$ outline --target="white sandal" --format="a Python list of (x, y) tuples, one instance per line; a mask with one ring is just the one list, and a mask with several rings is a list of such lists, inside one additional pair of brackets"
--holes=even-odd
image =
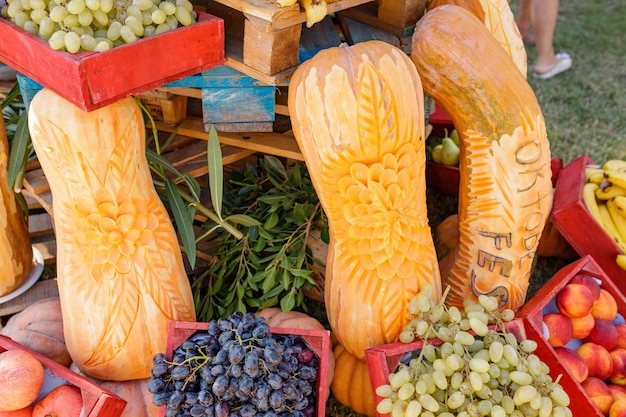
[(544, 73), (540, 73), (534, 72), (533, 75), (535, 78), (544, 79), (549, 79), (561, 73), (566, 71), (570, 68), (572, 64), (572, 60), (568, 53), (560, 53), (556, 55), (558, 61), (551, 69)]

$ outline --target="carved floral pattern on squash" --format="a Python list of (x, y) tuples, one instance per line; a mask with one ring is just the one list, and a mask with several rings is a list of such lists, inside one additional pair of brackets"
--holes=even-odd
[(154, 214), (148, 210), (149, 204), (147, 200), (142, 198), (131, 199), (126, 196), (122, 195), (116, 199), (105, 190), (101, 190), (96, 195), (94, 200), (86, 198), (80, 198), (75, 205), (76, 220), (74, 238), (78, 248), (84, 248), (84, 260), (86, 265), (90, 267), (90, 276), (97, 282), (113, 278), (118, 274), (125, 274), (130, 273), (145, 255), (143, 247), (154, 239), (154, 234), (160, 223), (160, 219)]
[(320, 201), (328, 218), (331, 239), (325, 277), (325, 301), (330, 325), (340, 344), (358, 358), (363, 358), (365, 348), (395, 341), (409, 318), (408, 302), (427, 283), (433, 285), (435, 295), (440, 295), (441, 287), (437, 261), (427, 216), (426, 204), (423, 95), (420, 80), (413, 64), (403, 52), (389, 44), (377, 41), (368, 41), (345, 47), (326, 49), (300, 66), (292, 76), (289, 93), (292, 126)]

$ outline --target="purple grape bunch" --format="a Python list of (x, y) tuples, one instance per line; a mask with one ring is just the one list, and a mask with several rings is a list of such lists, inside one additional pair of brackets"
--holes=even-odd
[(155, 406), (165, 406), (165, 417), (315, 417), (316, 411), (319, 359), (299, 335), (272, 334), (266, 320), (251, 313), (236, 312), (226, 318), (219, 318), (208, 323), (206, 332), (198, 332), (186, 340), (173, 352), (171, 361), (163, 352), (154, 356), (151, 375), (146, 384)]

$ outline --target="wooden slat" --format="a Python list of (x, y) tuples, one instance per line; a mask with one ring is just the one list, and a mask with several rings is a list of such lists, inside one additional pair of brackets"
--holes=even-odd
[[(293, 137), (285, 134), (261, 132), (239, 132), (235, 133), (225, 132), (218, 132), (220, 144), (233, 146), (267, 154), (285, 157), (302, 161), (304, 160), (296, 141)], [(202, 120), (198, 118), (188, 117), (178, 128), (178, 134), (205, 140), (207, 139)], [(165, 132), (172, 132), (175, 128), (165, 125), (157, 124), (158, 129)]]
[(50, 188), (43, 171), (40, 167), (37, 169), (29, 170), (25, 172), (24, 177), (24, 182), (28, 182), (29, 190), (37, 194), (41, 194), (45, 192), (50, 190)]
[(39, 213), (37, 214), (29, 214), (28, 219), (28, 224), (29, 232), (32, 237), (49, 235), (54, 233), (52, 220), (50, 216), (46, 213)]

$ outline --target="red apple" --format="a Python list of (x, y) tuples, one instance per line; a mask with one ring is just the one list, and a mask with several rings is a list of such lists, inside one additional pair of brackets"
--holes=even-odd
[[(573, 332), (572, 337), (575, 339), (583, 339), (589, 335), (593, 328), (595, 324), (595, 320), (591, 313), (584, 316), (577, 318), (570, 318), (572, 324)], [(625, 326), (625, 332), (626, 328)], [(626, 332), (625, 333), (626, 338)]]
[(548, 313), (543, 315), (543, 320), (548, 330), (549, 335), (547, 340), (550, 345), (554, 347), (559, 347), (568, 343), (572, 337), (573, 330), (570, 318), (560, 313)]
[(571, 373), (575, 380), (581, 382), (585, 380), (588, 376), (588, 367), (584, 359), (575, 351), (571, 349), (564, 347), (557, 347), (554, 349), (560, 361), (567, 370)]
[(608, 321), (599, 319), (595, 319), (594, 326), (589, 334), (583, 341), (595, 343), (603, 346), (609, 351), (613, 350), (617, 346), (618, 338), (618, 333), (614, 325)]
[(588, 373), (589, 377), (596, 377), (605, 380), (611, 375), (613, 363), (611, 356), (608, 350), (602, 346), (590, 342), (588, 342), (581, 345), (576, 352), (581, 356), (588, 366)]
[(73, 385), (65, 384), (58, 386), (50, 391), (35, 404), (33, 410), (33, 417), (48, 417), (52, 416), (61, 417), (80, 417), (83, 409), (83, 403), (81, 389)]
[(562, 288), (556, 295), (556, 303), (558, 308), (561, 313), (569, 317), (581, 317), (590, 313), (595, 300), (591, 290), (583, 284), (569, 283)]
[(582, 387), (585, 391), (591, 400), (604, 415), (608, 415), (611, 406), (614, 400), (611, 392), (606, 383), (602, 379), (594, 377), (590, 377), (581, 383)]
[(610, 352), (611, 357), (613, 365), (611, 374), (607, 380), (613, 384), (625, 386), (626, 384), (626, 349), (620, 348), (616, 348)]
[(611, 293), (601, 287), (600, 296), (596, 301), (594, 301), (591, 313), (596, 319), (600, 319), (610, 321), (614, 319), (618, 312), (617, 302)]
[(582, 272), (575, 275), (569, 282), (569, 284), (575, 283), (584, 285), (588, 287), (594, 296), (594, 300), (599, 299), (601, 286), (595, 278)]

